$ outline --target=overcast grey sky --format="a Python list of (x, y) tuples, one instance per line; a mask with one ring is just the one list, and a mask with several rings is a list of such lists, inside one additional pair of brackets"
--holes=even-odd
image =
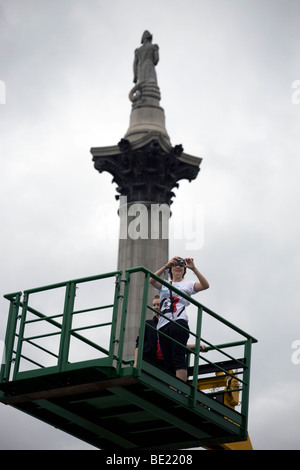
[[(143, 30), (149, 29), (160, 49), (160, 61), (156, 69), (166, 117), (166, 126), (173, 145), (182, 144), (186, 153), (204, 158), (197, 181), (180, 183), (172, 209), (174, 223), (180, 223), (184, 207), (204, 207), (204, 244), (192, 253), (186, 249), (186, 240), (170, 240), (170, 255), (193, 256), (197, 266), (210, 282), (210, 289), (197, 295), (197, 299), (259, 340), (253, 348), (249, 433), (254, 447), (258, 449), (300, 449), (300, 365), (292, 361), (292, 343), (300, 338), (299, 246), (300, 154), (300, 81), (300, 4), (299, 0), (30, 0), (0, 0), (0, 91), (1, 225), (0, 340), (4, 339), (8, 305), (2, 297), (5, 293), (114, 270), (117, 264), (118, 224), (116, 193), (111, 175), (96, 173), (91, 160), (90, 147), (116, 145), (127, 131), (131, 106), (128, 95), (133, 83), (132, 66), (134, 49), (139, 46)], [(0, 405), (0, 449), (87, 449), (88, 445), (8, 407)], [(103, 241), (108, 226), (110, 235)]]

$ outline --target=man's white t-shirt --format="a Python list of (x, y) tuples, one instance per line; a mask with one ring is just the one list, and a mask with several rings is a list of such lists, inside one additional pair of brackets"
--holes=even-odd
[[(160, 311), (167, 317), (175, 321), (179, 319), (188, 321), (188, 315), (187, 317), (186, 307), (191, 303), (176, 293), (172, 291), (166, 286), (162, 285), (161, 289), (157, 291), (160, 296)], [(172, 282), (172, 286), (182, 291), (189, 296), (195, 294), (194, 286), (195, 282), (183, 280), (179, 282)], [(161, 316), (160, 315), (157, 326), (157, 329), (160, 329), (168, 323), (168, 319)], [(173, 300), (173, 313), (171, 307), (171, 301), (170, 296), (172, 292)]]

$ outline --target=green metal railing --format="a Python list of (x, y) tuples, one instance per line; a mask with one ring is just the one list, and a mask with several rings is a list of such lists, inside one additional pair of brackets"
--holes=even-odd
[[(113, 272), (51, 285), (5, 295), (10, 304), (5, 343), (5, 355), (0, 374), (0, 383), (54, 372), (63, 372), (73, 368), (86, 367), (93, 365), (114, 368), (116, 377), (130, 374), (142, 380), (145, 373), (154, 380), (158, 379), (183, 392), (189, 401), (189, 407), (193, 408), (201, 401), (202, 406), (210, 409), (214, 399), (214, 409), (224, 418), (224, 407), (215, 401), (215, 393), (211, 392), (203, 393), (198, 390), (200, 364), (205, 365), (215, 372), (220, 372), (237, 379), (239, 384), (237, 389), (241, 394), (240, 413), (229, 409), (225, 417), (244, 429), (247, 429), (250, 377), (251, 347), (257, 340), (222, 317), (142, 266), (126, 270), (124, 280), (122, 271)], [(195, 345), (192, 349), (186, 347), (186, 353), (190, 360), (190, 379), (188, 385), (148, 364), (143, 359), (143, 347), (147, 314), (156, 311), (148, 304), (149, 292), (149, 282), (151, 277), (189, 301), (196, 311), (196, 327), (188, 331)], [(140, 323), (136, 325), (139, 345), (136, 367), (133, 367), (133, 361), (123, 357), (127, 318), (130, 308), (129, 297), (131, 286), (131, 278), (133, 274), (143, 277), (143, 292), (140, 310)], [(93, 281), (101, 282), (105, 279), (111, 279), (110, 295), (112, 302), (76, 310), (76, 290), (80, 284), (87, 284)], [(34, 294), (46, 292), (61, 288), (64, 293), (62, 310), (49, 316), (33, 306), (31, 300)], [(210, 332), (213, 340), (208, 339), (202, 331), (207, 318), (212, 319), (226, 329), (238, 336), (237, 340), (214, 344), (214, 331)], [(96, 359), (86, 361), (83, 356), (80, 362), (70, 362), (70, 344), (72, 337), (95, 351)], [(110, 327), (109, 345), (106, 349), (101, 342), (101, 334), (97, 336), (97, 340), (92, 341), (83, 335), (84, 331), (104, 327)], [(74, 316), (84, 314), (88, 312), (97, 312), (97, 322), (76, 328), (73, 325)], [(49, 325), (53, 330), (42, 334), (26, 335), (29, 325)], [(58, 352), (54, 352), (48, 347), (37, 342), (41, 339), (51, 342), (55, 336), (59, 338)], [(39, 352), (49, 356), (55, 364), (50, 366), (44, 365), (38, 360)], [(24, 353), (24, 345), (30, 345), (35, 354), (29, 356)], [(236, 372), (230, 372), (226, 366), (226, 361), (236, 364)], [(211, 356), (217, 353), (223, 360), (216, 362)], [(104, 313), (111, 309), (111, 316), (108, 322)], [(24, 363), (28, 364), (26, 371), (21, 368)], [(132, 344), (132, 358), (136, 345)], [(205, 353), (201, 349), (201, 344), (205, 345)], [(165, 334), (159, 331), (160, 336)]]
[[(69, 355), (70, 341), (72, 337), (78, 340), (100, 354), (106, 356), (108, 365), (112, 363), (115, 354), (111, 345), (115, 345), (118, 306), (121, 298), (120, 293), (120, 284), (121, 271), (113, 272), (69, 281), (27, 290), (20, 292), (4, 295), (10, 304), (5, 341), (4, 355), (0, 375), (0, 382), (19, 379), (24, 377), (24, 372), (20, 370), (21, 361), (36, 367), (27, 369), (29, 376), (36, 370), (40, 372), (44, 368), (46, 373), (50, 371), (66, 371), (71, 365), (69, 361)], [(99, 281), (110, 278), (115, 278), (115, 286), (110, 304), (102, 305), (78, 310), (74, 309), (76, 294), (76, 290), (80, 284), (89, 283), (93, 281)], [(54, 315), (47, 315), (32, 307), (30, 302), (33, 295), (39, 293), (56, 290), (57, 289), (65, 289), (62, 312)], [(104, 309), (112, 309), (111, 321), (93, 324), (73, 329), (72, 325), (74, 316), (94, 311), (100, 311)], [(111, 326), (109, 348), (104, 348), (99, 344), (90, 340), (78, 332), (106, 326)], [(31, 336), (26, 336), (26, 327), (35, 324), (44, 324), (54, 327), (57, 331)], [(59, 336), (59, 349), (57, 353), (52, 352), (50, 348), (42, 346), (35, 341), (42, 339), (50, 339), (55, 336)], [(55, 365), (50, 368), (37, 361), (39, 351), (55, 359)], [(31, 356), (26, 356), (23, 352), (25, 344), (32, 346), (36, 353)]]
[[(194, 356), (192, 371), (192, 376), (190, 382), (192, 386), (188, 387), (180, 381), (168, 379), (168, 383), (188, 395), (190, 399), (189, 406), (194, 407), (199, 399), (199, 392), (197, 389), (199, 378), (199, 363), (210, 365), (214, 373), (218, 372), (226, 374), (227, 377), (233, 377), (238, 380), (239, 385), (236, 390), (229, 390), (227, 394), (237, 390), (241, 393), (240, 404), (241, 411), (238, 420), (236, 411), (228, 409), (227, 418), (237, 422), (243, 429), (247, 429), (249, 399), (251, 351), (252, 344), (258, 342), (255, 338), (234, 325), (193, 298), (190, 297), (163, 279), (143, 267), (139, 267), (126, 270), (126, 274), (124, 298), (122, 321), (122, 329), (125, 330), (126, 320), (127, 299), (130, 291), (130, 278), (133, 273), (139, 273), (143, 274), (145, 278), (143, 296), (141, 311), (141, 320), (139, 336), (139, 347), (136, 367), (137, 371), (137, 375), (141, 375), (143, 371), (144, 365), (142, 354), (145, 330), (145, 324), (147, 311), (156, 311), (147, 303), (150, 277), (159, 282), (176, 294), (180, 295), (196, 307), (197, 314), (197, 318), (195, 331), (189, 330), (189, 334), (195, 341), (195, 346), (192, 350), (185, 346), (187, 356)], [(238, 340), (220, 344), (214, 344), (201, 336), (203, 321), (205, 316), (211, 317), (228, 329), (237, 334), (241, 338)], [(223, 361), (216, 363), (209, 359), (209, 352), (217, 352), (223, 357)], [(210, 406), (210, 396), (216, 396), (215, 391), (207, 393), (205, 399), (202, 395), (203, 402)], [(234, 363), (236, 367), (241, 371), (230, 372), (226, 366), (226, 361), (231, 364)], [(229, 354), (226, 350), (237, 348), (240, 353), (235, 355)], [(214, 404), (215, 408), (219, 410), (220, 414), (224, 413), (222, 407)], [(201, 344), (205, 344), (205, 353), (201, 353)], [(122, 358), (122, 350), (123, 346), (121, 342), (119, 353)], [(166, 335), (158, 330), (159, 334), (165, 336)], [(172, 341), (176, 342), (173, 338), (168, 338)], [(153, 328), (149, 324), (147, 328)], [(223, 389), (221, 393), (227, 393)], [(182, 330), (183, 326), (179, 325)]]

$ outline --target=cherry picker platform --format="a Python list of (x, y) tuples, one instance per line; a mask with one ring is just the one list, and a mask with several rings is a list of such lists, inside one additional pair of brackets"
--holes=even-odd
[[(190, 341), (195, 344), (186, 348), (189, 365), (189, 378), (185, 383), (142, 358), (146, 317), (155, 312), (148, 302), (149, 279), (156, 276), (143, 266), (122, 271), (118, 271), (4, 295), (10, 304), (5, 342), (5, 348), (0, 377), (0, 401), (47, 423), (96, 447), (107, 451), (169, 449), (180, 449), (202, 447), (210, 449), (251, 448), (247, 427), (249, 399), (251, 347), (257, 340), (195, 300), (179, 293), (189, 301)], [(131, 275), (144, 276), (144, 284), (140, 325), (136, 326), (139, 339), (137, 361), (134, 365), (134, 343), (131, 358), (125, 358), (123, 352), (130, 308), (129, 297)], [(177, 289), (164, 280), (156, 278), (177, 293)]]

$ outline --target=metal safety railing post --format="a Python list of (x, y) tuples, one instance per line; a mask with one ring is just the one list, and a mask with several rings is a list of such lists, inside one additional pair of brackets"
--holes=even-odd
[(68, 360), (70, 340), (70, 332), (72, 325), (72, 313), (74, 308), (75, 294), (76, 290), (76, 286), (75, 282), (68, 282), (66, 286), (64, 307), (62, 323), (60, 343), (58, 361), (58, 367), (60, 371), (65, 370)]
[(13, 358), (13, 351), (15, 339), (15, 334), (19, 312), (21, 300), (22, 293), (18, 292), (4, 297), (11, 302), (10, 303), (6, 332), (4, 346), (0, 375), (0, 382), (9, 381), (11, 369)]
[(114, 303), (112, 317), (112, 322), (110, 336), (109, 358), (111, 366), (113, 364), (113, 360), (115, 355), (114, 352), (116, 341), (117, 328), (118, 314), (120, 303), (121, 295), (120, 297), (121, 287), (121, 277), (122, 273), (121, 271), (117, 273), (116, 274), (115, 288), (114, 297)]
[(242, 395), (241, 409), (241, 413), (244, 417), (244, 428), (247, 429), (248, 423), (248, 412), (249, 402), (250, 380), (250, 371), (251, 355), (252, 343), (251, 339), (248, 339), (245, 344), (244, 351), (245, 359), (246, 357), (247, 366), (244, 370), (243, 378)]
[(17, 375), (19, 371), (21, 355), (21, 350), (22, 352), (24, 333), (25, 329), (25, 325), (27, 314), (27, 310), (29, 294), (24, 294), (22, 304), (22, 311), (20, 320), (20, 324), (18, 336), (18, 341), (17, 346), (15, 363), (14, 368), (13, 379), (16, 379)]
[(124, 344), (124, 340), (126, 325), (127, 316), (128, 302), (129, 295), (130, 279), (130, 275), (127, 271), (125, 275), (124, 286), (123, 300), (121, 312), (121, 318), (119, 328), (119, 335), (117, 351), (117, 373), (119, 374), (121, 370), (122, 366), (123, 352)]
[(192, 405), (195, 406), (196, 400), (197, 387), (198, 379), (198, 367), (201, 345), (201, 339), (202, 317), (202, 307), (198, 307), (198, 311), (196, 329), (196, 338), (195, 349), (194, 358), (193, 377), (192, 382), (193, 386), (192, 391)]
[(145, 274), (145, 279), (143, 293), (141, 313), (141, 318), (139, 334), (139, 343), (137, 359), (136, 368), (138, 372), (138, 376), (139, 374), (140, 376), (143, 353), (144, 340), (146, 320), (147, 308), (148, 302), (148, 298), (149, 286), (150, 276), (149, 272)]

